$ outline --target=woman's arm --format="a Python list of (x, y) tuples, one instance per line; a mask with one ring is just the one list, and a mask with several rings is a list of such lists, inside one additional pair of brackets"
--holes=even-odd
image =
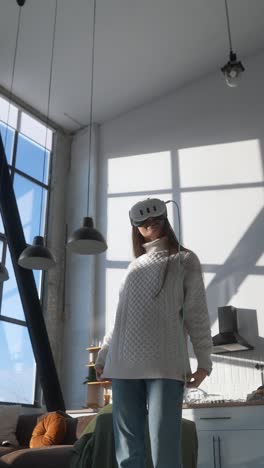
[[(114, 325), (108, 334), (105, 335), (102, 346), (97, 356), (97, 358), (95, 364), (95, 368), (97, 373), (97, 377), (100, 377), (101, 374), (105, 365), (105, 363), (110, 344), (111, 344), (113, 334), (115, 326), (116, 325)], [(118, 314), (118, 311), (120, 307), (121, 296), (123, 291), (124, 291), (126, 281), (131, 265), (132, 264), (130, 264), (122, 281), (119, 290), (119, 298), (116, 315)]]
[(183, 312), (184, 316), (184, 322), (192, 343), (193, 347), (198, 363), (198, 369), (205, 369), (210, 376), (212, 368), (212, 362), (210, 356), (212, 352), (212, 341), (210, 323), (206, 300), (205, 290), (200, 263), (198, 258), (194, 253), (190, 251), (186, 253), (183, 263), (184, 269), (184, 278), (183, 282), (184, 292), (184, 308)]
[(97, 358), (95, 364), (95, 368), (99, 368), (103, 369), (105, 364), (106, 358), (108, 351), (112, 338), (114, 327), (113, 327), (109, 333), (105, 335), (102, 346), (97, 356)]

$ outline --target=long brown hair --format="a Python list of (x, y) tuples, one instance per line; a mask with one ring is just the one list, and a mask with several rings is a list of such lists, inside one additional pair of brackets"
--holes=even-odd
[[(168, 240), (169, 248), (169, 254), (173, 254), (179, 252), (179, 242), (167, 218), (165, 218), (164, 222), (164, 226), (162, 236), (166, 236)], [(136, 258), (144, 254), (145, 252), (143, 245), (146, 241), (139, 231), (137, 227), (132, 226), (132, 235), (133, 253)], [(180, 246), (180, 250), (183, 251), (188, 250), (181, 245)]]

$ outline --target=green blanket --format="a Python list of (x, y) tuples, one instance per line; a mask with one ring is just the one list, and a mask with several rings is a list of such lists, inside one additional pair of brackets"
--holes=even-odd
[[(93, 432), (85, 433), (74, 445), (74, 450), (71, 462), (71, 468), (117, 468), (115, 457), (111, 407), (109, 411), (98, 415), (94, 421), (95, 428)], [(183, 419), (182, 422), (182, 441), (183, 463), (183, 468), (197, 468), (198, 443), (197, 438), (196, 428), (193, 422)], [(148, 430), (147, 431), (146, 438), (147, 444), (146, 457), (146, 468), (154, 468), (151, 460)]]

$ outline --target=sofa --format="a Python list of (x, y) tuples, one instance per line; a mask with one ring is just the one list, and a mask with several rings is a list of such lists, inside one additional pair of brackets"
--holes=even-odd
[(29, 448), (29, 442), (34, 428), (37, 423), (40, 414), (25, 414), (19, 416), (16, 431), (16, 437), (20, 447), (0, 447), (0, 468), (6, 468), (10, 466), (22, 468), (70, 468), (70, 462), (73, 451), (73, 445), (89, 422), (94, 418), (94, 415), (87, 415), (76, 418), (67, 418), (67, 428), (65, 437), (61, 446), (60, 445), (38, 448)]
[[(67, 428), (65, 437), (61, 445), (51, 446), (39, 448), (29, 448), (29, 443), (32, 432), (37, 422), (39, 415), (35, 414), (21, 415), (18, 420), (16, 432), (16, 436), (19, 443), (19, 447), (0, 447), (0, 468), (14, 467), (21, 468), (116, 468), (114, 449), (114, 443), (112, 427), (112, 419), (111, 408), (109, 404), (109, 411), (104, 411), (96, 417), (93, 415), (87, 415), (76, 418), (67, 418)], [(182, 430), (183, 464), (183, 468), (197, 468), (198, 446), (196, 428), (195, 423), (183, 419)], [(148, 450), (146, 468), (153, 468), (152, 465), (149, 447)], [(86, 427), (86, 434), (83, 433)]]

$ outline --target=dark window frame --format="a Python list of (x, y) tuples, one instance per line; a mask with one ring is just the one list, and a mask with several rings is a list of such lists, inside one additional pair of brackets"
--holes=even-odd
[[(46, 148), (22, 132), (20, 132), (20, 128), (21, 114), (24, 113), (28, 114), (32, 118), (39, 122), (33, 115), (23, 109), (18, 108), (18, 113), (17, 120), (18, 124), (17, 128), (13, 128), (14, 132), (14, 139), (11, 157), (8, 166), (11, 174), (12, 184), (16, 173), (47, 191), (46, 197), (46, 210), (44, 216), (44, 236), (47, 236), (49, 209), (49, 203), (51, 192), (51, 182), (52, 166), (54, 143), (54, 139), (52, 136), (52, 149), (46, 149), (49, 153), (48, 183), (44, 183), (21, 170), (16, 168), (16, 159), (18, 139), (19, 135), (22, 135), (27, 138), (33, 143), (43, 147), (44, 150)], [(38, 408), (42, 406), (42, 400), (41, 402), (42, 395), (38, 370), (37, 366), (34, 385), (35, 389), (34, 394), (34, 402), (30, 404), (15, 402), (8, 402), (0, 401), (0, 405), (10, 405), (10, 406), (19, 404), (23, 407)], [(12, 318), (2, 314), (3, 283), (0, 283), (0, 321), (6, 322), (28, 328), (26, 321)], [(0, 231), (0, 239), (3, 243), (3, 251), (1, 260), (5, 265), (8, 243), (5, 233)], [(43, 304), (44, 290), (44, 286), (45, 272), (43, 272), (41, 276), (40, 291), (40, 303)], [(7, 126), (7, 123), (1, 120), (2, 125)], [(49, 130), (53, 131), (53, 128), (48, 127)], [(43, 122), (40, 122), (44, 125), (47, 125)]]

